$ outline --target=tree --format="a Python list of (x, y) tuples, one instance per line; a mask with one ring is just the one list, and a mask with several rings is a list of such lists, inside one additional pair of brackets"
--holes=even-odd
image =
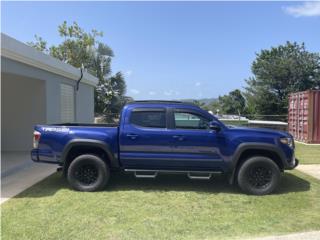
[[(97, 93), (96, 96), (97, 99), (95, 100), (96, 104), (95, 107), (97, 112), (103, 112), (109, 114), (118, 114), (120, 111), (122, 107), (128, 100), (128, 98), (125, 98), (124, 95), (126, 91), (126, 85), (122, 74), (118, 73), (114, 75), (116, 76), (112, 76), (105, 81), (96, 88)], [(100, 96), (106, 96), (106, 98), (102, 99), (101, 100)]]
[(227, 95), (221, 96), (220, 95), (218, 99), (221, 109), (222, 113), (231, 114), (236, 114), (241, 115), (241, 113), (244, 113), (246, 105), (246, 101), (241, 92), (239, 89), (235, 89), (237, 90), (232, 91)]
[(119, 72), (114, 75), (111, 75), (111, 61), (114, 56), (112, 49), (106, 44), (99, 41), (98, 38), (103, 36), (103, 33), (94, 29), (89, 32), (85, 32), (76, 22), (69, 26), (65, 20), (61, 25), (58, 26), (58, 32), (63, 41), (60, 44), (52, 46), (48, 48), (47, 43), (42, 38), (35, 35), (35, 42), (28, 42), (29, 45), (77, 68), (83, 68), (98, 78), (99, 80), (98, 84), (95, 90), (95, 112), (99, 114), (114, 114), (118, 113), (127, 100), (125, 96), (126, 88), (126, 84), (123, 75)]
[(48, 53), (47, 42), (37, 35), (34, 35), (34, 36), (36, 40), (36, 42), (27, 42), (28, 45), (38, 50), (38, 51), (45, 52), (47, 55)]
[(218, 114), (221, 113), (221, 107), (220, 103), (218, 99), (215, 99), (215, 100), (205, 106), (204, 105), (204, 109), (210, 111), (214, 114)]
[(201, 108), (204, 108), (205, 107), (205, 103), (199, 100), (193, 100), (192, 103), (197, 106)]
[(260, 114), (287, 114), (288, 100), (289, 93), (299, 91), (303, 91), (309, 89), (320, 89), (320, 57), (319, 53), (312, 53), (307, 51), (304, 44), (292, 43), (288, 42), (284, 45), (277, 46), (267, 50), (262, 50), (257, 56), (253, 63), (251, 68), (254, 75), (246, 80), (247, 85), (245, 95), (247, 102), (247, 108), (249, 112)]

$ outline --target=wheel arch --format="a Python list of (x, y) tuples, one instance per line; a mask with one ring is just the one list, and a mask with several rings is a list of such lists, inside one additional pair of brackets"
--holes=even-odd
[(118, 160), (116, 156), (112, 153), (110, 146), (106, 143), (102, 141), (89, 139), (76, 139), (72, 140), (65, 146), (61, 156), (61, 162), (63, 166), (64, 174), (67, 170), (70, 164), (76, 157), (81, 155), (84, 154), (92, 154), (96, 155), (100, 157), (112, 168), (118, 168), (119, 166)]
[(281, 172), (282, 171), (283, 171), (285, 167), (285, 158), (284, 154), (276, 145), (264, 143), (242, 143), (244, 144), (240, 144), (235, 153), (232, 160), (233, 165), (232, 163), (233, 170), (232, 172), (229, 180), (230, 184), (233, 184), (238, 171), (240, 167), (246, 160), (247, 159), (254, 156), (264, 156), (269, 158), (273, 160), (278, 166)]

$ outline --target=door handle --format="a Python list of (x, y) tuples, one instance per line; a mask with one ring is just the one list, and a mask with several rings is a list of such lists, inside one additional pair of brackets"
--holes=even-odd
[(175, 135), (174, 134), (173, 139), (180, 141), (182, 141), (186, 138), (183, 136), (179, 135)]
[(127, 134), (126, 136), (134, 140), (135, 139), (139, 136), (135, 134)]

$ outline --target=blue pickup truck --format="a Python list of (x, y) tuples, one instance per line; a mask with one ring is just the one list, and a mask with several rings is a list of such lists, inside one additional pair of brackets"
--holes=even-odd
[(169, 173), (185, 174), (191, 179), (210, 179), (213, 174), (218, 173), (227, 174), (230, 184), (236, 183), (246, 194), (262, 195), (272, 193), (279, 183), (281, 172), (295, 168), (298, 164), (294, 154), (294, 141), (291, 135), (287, 133), (273, 130), (233, 127), (226, 126), (212, 115), (193, 104), (174, 101), (137, 101), (128, 104), (122, 109), (119, 125), (93, 124), (73, 124), (39, 125), (35, 126), (33, 140), (34, 147), (31, 153), (32, 160), (36, 162), (54, 163), (60, 165), (72, 188), (81, 191), (94, 191), (101, 190), (107, 185), (111, 172), (118, 171), (132, 172), (137, 178), (155, 178), (158, 174)]

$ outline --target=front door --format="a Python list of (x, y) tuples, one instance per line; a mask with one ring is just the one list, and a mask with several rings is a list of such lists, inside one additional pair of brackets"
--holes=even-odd
[(209, 124), (212, 119), (200, 114), (195, 111), (187, 109), (173, 109), (171, 116), (173, 119), (173, 128), (171, 131), (172, 137), (174, 141), (172, 150), (174, 155), (174, 163), (182, 169), (193, 170), (213, 170), (220, 171), (223, 167), (223, 163), (219, 149), (219, 147), (224, 141), (223, 135), (213, 130), (209, 129)]

